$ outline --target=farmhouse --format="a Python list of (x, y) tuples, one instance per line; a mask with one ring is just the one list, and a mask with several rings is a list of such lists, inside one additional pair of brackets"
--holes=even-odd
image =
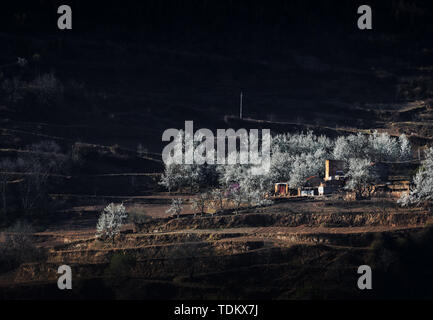
[(325, 163), (325, 176), (324, 180), (326, 181), (331, 180), (339, 180), (344, 177), (344, 176), (347, 171), (347, 166), (346, 161), (342, 160), (326, 160)]
[(296, 189), (290, 188), (288, 182), (280, 182), (275, 184), (274, 189), (275, 195), (280, 197), (297, 196), (312, 196), (330, 194), (340, 190), (344, 187), (346, 168), (346, 162), (341, 160), (325, 160), (325, 177), (323, 180), (317, 175), (308, 177), (302, 187)]
[(289, 195), (289, 186), (288, 182), (281, 182), (279, 183), (275, 183), (275, 189), (274, 191), (276, 195), (287, 196)]
[(322, 179), (318, 176), (311, 176), (306, 179), (306, 180), (303, 187), (298, 189), (298, 195), (303, 196), (314, 196), (319, 194), (318, 189), (322, 181)]
[(319, 194), (318, 190), (321, 180), (318, 176), (314, 176), (307, 178), (305, 183), (303, 187), (299, 188), (290, 188), (288, 182), (280, 182), (275, 184), (274, 192), (276, 196), (282, 197), (299, 196), (314, 196)]
[(329, 179), (331, 180), (326, 180), (322, 182), (318, 188), (318, 194), (321, 195), (326, 195), (335, 193), (343, 189), (345, 184), (345, 180), (343, 179), (333, 179), (335, 180)]
[[(275, 184), (274, 194), (279, 197), (328, 195), (341, 192), (344, 188), (347, 178), (347, 165), (346, 161), (340, 160), (332, 160), (330, 159), (325, 161), (325, 174), (323, 180), (318, 176), (311, 176), (306, 179), (302, 187), (296, 189), (290, 188), (288, 182), (280, 182)], [(407, 176), (407, 173), (415, 170), (418, 164), (410, 162), (397, 162), (393, 163), (381, 162), (371, 163), (379, 179), (377, 183), (373, 186), (375, 194), (382, 196), (393, 197), (399, 197), (404, 193), (409, 192), (410, 182), (410, 177)]]
[(275, 195), (282, 196), (297, 196), (298, 194), (298, 189), (294, 189), (289, 187), (289, 183), (287, 182), (281, 182), (275, 184), (275, 191), (274, 189)]

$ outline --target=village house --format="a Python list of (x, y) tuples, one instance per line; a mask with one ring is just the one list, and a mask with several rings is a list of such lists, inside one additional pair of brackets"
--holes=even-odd
[[(329, 195), (341, 192), (344, 188), (347, 178), (347, 163), (342, 160), (335, 160), (329, 159), (325, 161), (325, 174), (323, 180), (318, 176), (312, 176), (307, 178), (303, 186), (296, 189), (290, 188), (288, 182), (280, 182), (275, 184), (274, 194), (278, 197), (305, 196)], [(374, 191), (376, 195), (391, 197), (399, 197), (404, 193), (409, 192), (410, 180), (406, 174), (418, 165), (411, 162), (398, 162), (394, 163), (378, 162), (372, 163), (379, 179), (377, 183), (374, 187)], [(350, 191), (346, 191), (347, 195), (350, 197)], [(399, 174), (398, 176), (389, 174)]]
[(339, 191), (343, 188), (345, 184), (347, 165), (345, 161), (341, 160), (325, 160), (325, 177), (323, 181), (318, 188), (318, 195), (325, 195), (332, 194)]
[(322, 181), (322, 179), (318, 176), (312, 176), (307, 178), (305, 182), (303, 187), (298, 189), (298, 195), (301, 196), (314, 196), (319, 195), (319, 193), (318, 189)]
[(345, 173), (346, 173), (347, 167), (346, 161), (342, 160), (333, 160), (327, 159), (329, 160), (325, 160), (325, 176), (324, 180), (326, 181), (331, 180), (340, 180), (340, 178), (344, 177)]
[(291, 196), (298, 196), (298, 189), (294, 189), (289, 187), (289, 183), (287, 182), (281, 182), (275, 184), (275, 195), (278, 196), (286, 197)]
[(312, 176), (307, 178), (303, 186), (296, 189), (290, 188), (288, 182), (279, 182), (275, 184), (274, 189), (275, 196), (283, 197), (296, 196), (313, 196), (331, 194), (340, 190), (344, 187), (345, 179), (346, 165), (345, 161), (337, 160), (325, 160), (325, 177), (323, 180), (318, 176)]

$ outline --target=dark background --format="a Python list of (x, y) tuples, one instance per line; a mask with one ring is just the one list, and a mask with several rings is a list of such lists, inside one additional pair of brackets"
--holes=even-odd
[[(209, 128), (246, 127), (250, 124), (232, 121), (238, 115), (239, 93), (244, 92), (244, 117), (259, 121), (282, 122), (280, 126), (267, 122), (273, 131), (289, 131), (297, 124), (296, 130), (307, 130), (306, 125), (335, 128), (385, 128), (394, 120), (426, 120), (417, 113), (400, 113), (413, 101), (433, 99), (433, 83), (431, 63), (433, 59), (433, 3), (429, 1), (396, 0), (392, 1), (234, 1), (159, 1), (14, 1), (1, 4), (0, 33), (0, 66), (15, 62), (18, 56), (30, 61), (26, 68), (13, 67), (0, 69), (2, 80), (18, 78), (29, 83), (42, 74), (54, 74), (64, 88), (64, 98), (49, 105), (37, 106), (31, 98), (17, 106), (3, 100), (1, 117), (10, 121), (26, 121), (27, 130), (34, 122), (55, 125), (69, 125), (69, 129), (48, 127), (38, 128), (43, 134), (64, 137), (72, 140), (108, 145), (117, 144), (134, 150), (140, 142), (149, 150), (158, 153), (162, 150), (160, 141), (163, 130), (171, 127), (182, 128), (185, 120), (194, 120), (196, 126)], [(65, 3), (72, 7), (72, 30), (57, 30), (57, 7)], [(373, 15), (373, 30), (359, 30), (357, 8), (363, 4), (371, 5)], [(399, 128), (396, 134), (415, 130), (430, 137), (431, 127)], [(13, 124), (14, 129), (22, 129), (19, 124)]]
[[(383, 129), (395, 135), (407, 132), (415, 148), (433, 143), (433, 3), (429, 1), (250, 1), (152, 1), (9, 1), (0, 5), (0, 123), (2, 131), (0, 147), (7, 156), (42, 140), (54, 140), (66, 154), (80, 143), (87, 144), (82, 153), (85, 161), (69, 173), (81, 180), (53, 184), (51, 192), (69, 194), (119, 195), (130, 191), (114, 178), (111, 183), (99, 178), (100, 174), (161, 172), (162, 131), (171, 127), (182, 128), (185, 120), (194, 120), (194, 128), (270, 127), (275, 132), (316, 130), (334, 136), (363, 129)], [(383, 279), (378, 296), (388, 297), (411, 295), (422, 297), (431, 296), (431, 261), (432, 230), (428, 229), (424, 235), (405, 241), (383, 238), (377, 246), (374, 257), (396, 257), (394, 269), (383, 267)], [(57, 30), (57, 9), (62, 3), (72, 6), (73, 30)], [(373, 10), (373, 30), (359, 30), (357, 8), (368, 3)], [(34, 82), (44, 75), (53, 75), (57, 81), (52, 96), (50, 87), (36, 90), (47, 95), (49, 99), (38, 102)], [(21, 99), (11, 99), (3, 84), (17, 82)], [(406, 274), (414, 275), (404, 285), (413, 291), (392, 290)], [(237, 119), (240, 91), (244, 93), (244, 121)], [(29, 65), (20, 68), (16, 63), (18, 57), (27, 59)], [(146, 150), (145, 157), (136, 157), (139, 144)], [(155, 191), (146, 186), (139, 193)], [(355, 251), (348, 259), (360, 259)], [(314, 283), (319, 283), (305, 273), (305, 278)], [(124, 186), (133, 185), (125, 179)]]
[[(229, 117), (238, 116), (239, 94), (244, 91), (244, 117), (262, 121), (284, 122), (279, 126), (267, 122), (273, 131), (289, 131), (297, 124), (296, 130), (308, 130), (304, 125), (337, 128), (384, 128), (393, 120), (419, 120), (411, 114), (402, 119), (399, 111), (412, 101), (433, 99), (432, 59), (433, 3), (429, 1), (299, 1), (159, 1), (14, 1), (1, 4), (0, 33), (0, 65), (12, 64), (20, 56), (30, 61), (26, 68), (13, 67), (0, 69), (2, 80), (18, 78), (29, 83), (40, 75), (54, 74), (64, 88), (63, 98), (48, 105), (36, 105), (31, 97), (16, 106), (3, 99), (1, 117), (9, 121), (4, 126), (23, 129), (22, 125), (10, 121), (27, 121), (26, 129), (41, 123), (53, 125), (69, 125), (68, 129), (46, 126), (37, 128), (41, 134), (64, 137), (71, 140), (108, 145), (117, 144), (134, 150), (140, 142), (148, 150), (158, 153), (162, 150), (161, 139), (162, 131), (170, 127), (183, 128), (185, 120), (194, 120), (196, 127), (218, 128), (233, 127), (248, 127), (249, 123), (238, 123)], [(72, 30), (57, 30), (57, 7), (65, 3), (72, 7)], [(363, 4), (370, 4), (373, 14), (373, 30), (359, 30), (357, 8)], [(431, 127), (416, 130), (424, 130), (427, 137), (431, 131)], [(399, 127), (400, 133), (409, 129)], [(261, 125), (253, 122), (254, 128)]]
[(302, 35), (306, 33), (342, 35), (356, 31), (357, 8), (364, 4), (372, 6), (375, 32), (409, 33), (431, 32), (432, 22), (431, 15), (433, 6), (431, 1), (411, 1), (407, 0), (381, 1), (305, 1), (300, 0), (286, 1), (235, 1), (231, 0), (211, 1), (207, 0), (181, 1), (172, 0), (120, 1), (72, 1), (15, 1), (2, 4), (2, 30), (18, 32), (55, 32), (58, 5), (67, 4), (72, 7), (74, 15), (74, 33), (98, 30), (105, 31), (107, 38), (111, 32), (123, 30), (133, 33), (141, 33), (149, 37), (158, 36), (173, 40), (179, 38), (193, 38), (194, 35), (206, 34), (210, 37), (224, 37), (229, 38), (246, 37), (250, 39), (258, 39), (262, 36), (275, 36), (281, 39), (288, 33)]

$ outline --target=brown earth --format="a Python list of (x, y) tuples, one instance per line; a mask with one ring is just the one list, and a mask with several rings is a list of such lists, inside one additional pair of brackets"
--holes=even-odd
[[(115, 256), (132, 257), (135, 262), (128, 279), (135, 279), (146, 287), (152, 285), (168, 287), (166, 293), (177, 297), (182, 292), (189, 292), (189, 298), (199, 292), (205, 297), (217, 297), (228, 294), (232, 296), (237, 292), (247, 299), (253, 297), (294, 298), (299, 294), (302, 281), (309, 281), (325, 270), (338, 270), (339, 279), (350, 278), (350, 274), (368, 253), (372, 242), (381, 234), (404, 237), (425, 228), (431, 220), (432, 215), (415, 209), (402, 209), (397, 212), (375, 213), (359, 213), (355, 202), (350, 211), (338, 213), (338, 205), (325, 205), (326, 211), (331, 207), (334, 212), (296, 213), (282, 213), (297, 208), (290, 201), (255, 211), (246, 209), (238, 214), (155, 219), (137, 228), (135, 233), (131, 233), (132, 225), (126, 226), (125, 230), (114, 242), (95, 240), (93, 227), (66, 231), (49, 231), (32, 234), (33, 240), (38, 246), (49, 250), (46, 262), (23, 264), (16, 271), (3, 275), (0, 280), (2, 292), (12, 292), (48, 290), (48, 296), (55, 297), (56, 293), (45, 287), (54, 286), (57, 278), (57, 267), (61, 264), (68, 264), (73, 268), (75, 279), (81, 283), (103, 281), (106, 270)], [(237, 291), (231, 286), (242, 279), (246, 284), (243, 290)], [(245, 278), (245, 271), (249, 274), (260, 274), (261, 279)], [(343, 292), (349, 292), (352, 298), (359, 293), (349, 288), (342, 288)], [(316, 206), (321, 204), (306, 200), (303, 207)], [(379, 210), (377, 204), (369, 202), (368, 208)], [(268, 280), (267, 272), (273, 272), (273, 280)], [(332, 295), (342, 293), (333, 287)], [(142, 297), (149, 297), (144, 289)], [(296, 204), (302, 207), (302, 200)], [(222, 282), (216, 279), (227, 279)]]

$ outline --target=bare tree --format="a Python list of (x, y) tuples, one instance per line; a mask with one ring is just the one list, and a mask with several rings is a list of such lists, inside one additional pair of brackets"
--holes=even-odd
[(8, 208), (7, 201), (7, 188), (8, 184), (11, 180), (12, 179), (11, 172), (13, 172), (16, 164), (9, 159), (5, 159), (0, 162), (0, 183), (1, 187), (0, 188), (2, 203), (3, 218), (6, 219), (7, 217)]
[(230, 199), (234, 205), (235, 209), (235, 213), (238, 214), (241, 206), (245, 201), (245, 197), (244, 193), (242, 189), (239, 185), (235, 185), (230, 188), (230, 190), (229, 195)]
[(203, 215), (208, 204), (210, 197), (208, 193), (202, 193), (192, 199), (191, 207), (194, 212), (197, 212)]
[(64, 165), (67, 159), (65, 155), (61, 153), (60, 147), (54, 141), (41, 141), (43, 142), (31, 145), (27, 153), (17, 159), (17, 166), (23, 176), (23, 181), (20, 185), (20, 189), (21, 201), (23, 209), (28, 212), (40, 207), (45, 207), (47, 198), (47, 192), (48, 179), (51, 175), (58, 174)]
[(215, 212), (219, 210), (222, 211), (224, 210), (224, 201), (226, 196), (224, 191), (221, 189), (214, 189), (211, 194), (212, 200), (211, 205), (215, 211)]

